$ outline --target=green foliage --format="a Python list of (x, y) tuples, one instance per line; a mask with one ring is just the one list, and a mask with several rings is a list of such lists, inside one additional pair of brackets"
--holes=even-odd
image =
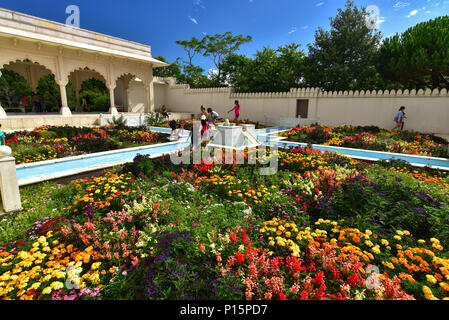
[(300, 86), (303, 75), (304, 62), (305, 54), (300, 48), (299, 44), (292, 43), (292, 44), (281, 46), (277, 49), (265, 48), (261, 51), (257, 51), (253, 58), (248, 58), (244, 56), (233, 54), (229, 55), (223, 63), (223, 69), (230, 84), (234, 87), (237, 92), (285, 92)]
[(81, 87), (80, 96), (81, 100), (84, 97), (89, 97), (91, 102), (90, 111), (108, 111), (110, 103), (109, 91), (106, 86), (103, 82), (97, 79), (92, 78), (83, 82)]
[[(241, 35), (234, 36), (231, 31), (225, 33), (212, 36), (207, 35), (201, 39), (194, 37), (190, 40), (179, 40), (175, 42), (182, 46), (187, 55), (187, 59), (182, 61), (182, 69), (184, 74), (182, 78), (187, 83), (193, 88), (202, 87), (215, 87), (227, 85), (225, 79), (223, 72), (223, 64), (227, 57), (239, 50), (240, 46), (252, 40), (251, 36), (245, 37)], [(204, 57), (210, 57), (216, 68), (217, 73), (210, 73), (208, 76), (204, 75), (205, 70), (202, 68), (194, 64), (193, 60), (197, 55), (201, 55)]]
[(26, 80), (26, 79), (19, 74), (13, 71), (5, 69), (0, 69), (1, 74), (0, 81), (0, 104), (5, 107), (13, 107), (10, 100), (11, 96), (15, 93), (19, 99), (24, 96), (31, 97), (31, 89)]
[(327, 91), (338, 90), (351, 90), (372, 89), (376, 81), (376, 71), (374, 63), (381, 37), (380, 33), (368, 28), (366, 24), (366, 13), (364, 8), (357, 8), (352, 1), (347, 1), (344, 9), (339, 9), (336, 17), (330, 19), (331, 31), (326, 31), (320, 27), (315, 34), (315, 43), (309, 46), (309, 54), (306, 60), (306, 70), (305, 77), (307, 86), (312, 87), (319, 87)]
[[(153, 71), (153, 75), (156, 77), (173, 77), (179, 80), (182, 80), (184, 76), (183, 75), (181, 71), (181, 67), (179, 64), (179, 60), (175, 61), (175, 62), (170, 64), (169, 66), (156, 68)], [(166, 59), (162, 56), (157, 56), (153, 58), (155, 59), (166, 63), (168, 63)]]
[(449, 27), (449, 16), (443, 16), (426, 22), (420, 23), (401, 34), (385, 39), (380, 50), (377, 64), (379, 70), (383, 77), (392, 82), (401, 88), (411, 89), (430, 88), (449, 88), (449, 34), (447, 31)]
[(161, 114), (163, 113), (158, 112), (154, 111), (156, 112), (151, 112), (148, 114), (147, 115), (145, 119), (145, 123), (149, 126), (156, 126), (160, 125), (165, 122), (165, 117)]
[(114, 115), (113, 117), (110, 121), (109, 119), (108, 122), (110, 125), (114, 125), (115, 127), (122, 128), (126, 126), (127, 120), (125, 119), (123, 114), (116, 118)]

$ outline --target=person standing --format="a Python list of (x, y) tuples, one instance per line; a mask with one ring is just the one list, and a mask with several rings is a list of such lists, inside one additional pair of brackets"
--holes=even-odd
[(235, 115), (235, 122), (238, 127), (239, 125), (239, 120), (241, 108), (239, 104), (239, 101), (237, 100), (236, 99), (234, 108), (227, 112), (229, 113), (233, 111), (234, 111)]
[(2, 126), (0, 123), (0, 145), (6, 146), (6, 136), (2, 130), (1, 132), (1, 128)]
[(394, 121), (396, 124), (393, 130), (403, 130), (404, 124), (404, 119), (406, 119), (407, 118), (405, 112), (405, 106), (401, 106), (401, 107), (398, 112), (394, 119)]
[(39, 113), (40, 111), (40, 107), (39, 96), (34, 92), (33, 91), (32, 96), (33, 112)]
[(19, 99), (15, 92), (14, 91), (12, 95), (11, 102), (14, 109), (15, 107), (15, 109), (19, 107)]
[(39, 98), (39, 99), (41, 110), (44, 113), (46, 113), (46, 101), (44, 95), (41, 94)]
[(25, 110), (25, 112), (28, 112), (28, 98), (24, 95), (21, 99), (20, 103), (23, 107)]
[(82, 101), (82, 108), (81, 110), (82, 112), (87, 109), (87, 100), (85, 96), (83, 96)]
[(201, 109), (201, 119), (200, 117), (201, 123), (201, 127), (202, 125), (201, 132), (201, 137), (204, 137), (207, 132), (208, 132), (209, 126), (208, 121), (209, 117), (209, 113), (207, 112), (205, 107), (202, 104)]

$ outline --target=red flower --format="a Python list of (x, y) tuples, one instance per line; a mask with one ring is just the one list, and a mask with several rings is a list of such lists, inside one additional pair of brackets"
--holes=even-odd
[(244, 255), (242, 253), (238, 252), (237, 252), (235, 256), (237, 260), (238, 265), (239, 264), (242, 264), (244, 261)]
[(360, 282), (360, 279), (358, 274), (354, 274), (348, 277), (348, 281), (347, 281), (349, 285), (353, 288), (357, 286)]
[(280, 292), (279, 295), (279, 299), (282, 300), (287, 300), (285, 294), (282, 292)]

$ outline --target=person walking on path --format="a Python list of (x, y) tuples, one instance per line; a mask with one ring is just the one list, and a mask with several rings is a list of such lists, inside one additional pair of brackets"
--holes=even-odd
[(394, 121), (396, 124), (393, 130), (403, 130), (404, 124), (404, 119), (406, 119), (407, 118), (405, 112), (405, 106), (401, 106), (401, 107), (398, 112), (394, 119)]
[(237, 126), (239, 126), (239, 122), (240, 112), (241, 108), (239, 104), (239, 100), (238, 102), (236, 99), (234, 108), (227, 112), (229, 113), (233, 111), (234, 111), (235, 115), (235, 122)]

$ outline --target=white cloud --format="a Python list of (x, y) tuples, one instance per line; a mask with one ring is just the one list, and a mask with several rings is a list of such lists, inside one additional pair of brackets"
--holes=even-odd
[(405, 7), (410, 6), (410, 4), (411, 3), (407, 2), (398, 1), (398, 3), (397, 1), (393, 7), (396, 9), (404, 8)]
[(187, 17), (195, 24), (198, 24), (198, 21), (194, 18), (193, 18), (190, 16)]
[(302, 29), (305, 30), (309, 28), (309, 26), (307, 25), (305, 26), (303, 26)]
[(316, 4), (316, 7), (319, 7), (324, 5), (326, 3), (324, 2), (320, 2)]
[(290, 34), (294, 33), (298, 30), (297, 29), (296, 27), (292, 27), (290, 31), (287, 33)]
[(194, 5), (198, 6), (203, 9), (205, 9), (205, 7), (202, 2), (202, 0), (194, 0), (193, 3), (194, 1)]
[(406, 17), (409, 18), (412, 16), (416, 15), (419, 11), (420, 10), (416, 9), (412, 11), (411, 11), (409, 15)]

